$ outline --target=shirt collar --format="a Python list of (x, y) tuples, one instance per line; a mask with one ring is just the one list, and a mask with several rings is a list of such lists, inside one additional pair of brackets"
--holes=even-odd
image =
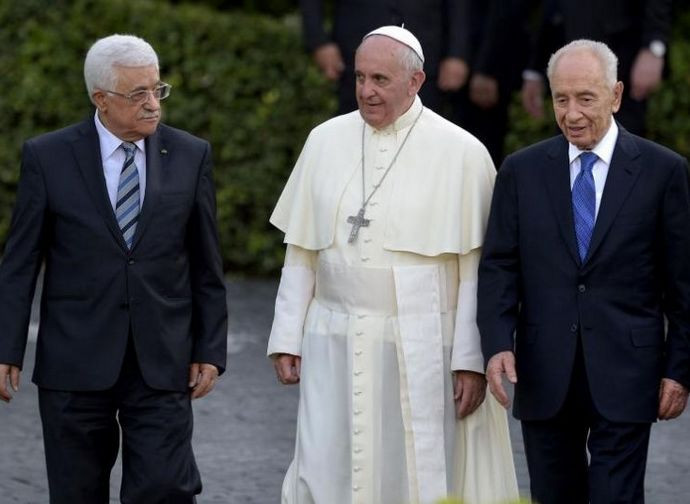
[(391, 124), (383, 128), (379, 129), (369, 126), (374, 132), (397, 132), (411, 126), (415, 121), (423, 107), (421, 99), (416, 95), (412, 104), (407, 111), (400, 116)]
[[(98, 115), (98, 111), (96, 111), (94, 117), (95, 124), (99, 137), (102, 158), (105, 159), (109, 158), (121, 145), (124, 142), (106, 128), (101, 121)], [(134, 142), (133, 142), (143, 154), (145, 151), (145, 141), (143, 138)]]
[[(619, 130), (615, 119), (612, 119), (608, 131), (600, 141), (591, 151), (597, 155), (599, 159), (603, 161), (608, 165), (610, 164), (617, 139)], [(569, 162), (572, 163), (583, 151), (569, 142)]]

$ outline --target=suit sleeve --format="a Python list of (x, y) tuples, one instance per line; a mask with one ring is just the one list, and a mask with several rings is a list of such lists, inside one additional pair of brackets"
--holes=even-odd
[(665, 260), (664, 292), (665, 312), (668, 322), (666, 345), (666, 365), (665, 376), (673, 379), (690, 388), (690, 259), (690, 199), (688, 195), (689, 178), (687, 161), (678, 163), (668, 183), (664, 197), (663, 229)]
[(304, 42), (308, 51), (312, 52), (319, 47), (332, 41), (324, 29), (323, 0), (300, 0), (299, 4), (302, 16)]
[(667, 44), (669, 43), (671, 29), (672, 7), (672, 0), (646, 0), (644, 7), (643, 36), (642, 43), (647, 47), (652, 40), (659, 40)]
[(485, 241), (482, 250), (482, 257), (479, 266), (477, 320), (481, 338), (483, 356), (486, 362), (495, 354), (504, 351), (513, 351), (514, 343), (513, 335), (517, 324), (519, 299), (520, 263), (518, 243), (518, 205), (514, 167), (509, 156), (504, 163), (497, 175)]
[(216, 221), (216, 209), (215, 192), (212, 177), (212, 166), (210, 145), (206, 144), (196, 191), (194, 207), (188, 229), (188, 246), (190, 250), (191, 276), (193, 303), (193, 322), (194, 344), (192, 362), (213, 364), (223, 373), (226, 365), (227, 327), (227, 314), (226, 297)]
[(22, 366), (27, 339), (31, 308), (38, 273), (43, 259), (45, 218), (47, 203), (45, 183), (31, 143), (27, 141), (23, 150), (21, 172), (16, 201), (9, 234), (0, 268), (0, 363)]
[(447, 24), (447, 45), (443, 57), (453, 57), (462, 59), (466, 62), (470, 62), (471, 52), (471, 46), (469, 34), (471, 33), (470, 18), (470, 14), (469, 10), (472, 0), (446, 0), (444, 3), (445, 13), (445, 17)]

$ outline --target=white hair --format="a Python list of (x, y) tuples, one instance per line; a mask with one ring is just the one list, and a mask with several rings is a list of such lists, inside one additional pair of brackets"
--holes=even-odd
[(375, 37), (383, 37), (398, 42), (395, 46), (395, 54), (396, 58), (403, 68), (411, 74), (418, 71), (423, 71), (423, 62), (419, 55), (410, 47), (397, 40), (382, 34), (372, 34), (374, 35), (369, 35), (364, 38), (357, 49), (357, 52), (368, 39)]
[(571, 42), (557, 50), (550, 58), (547, 67), (547, 76), (550, 83), (553, 77), (556, 65), (562, 56), (568, 53), (579, 51), (588, 51), (598, 59), (604, 72), (604, 77), (607, 84), (611, 87), (615, 86), (617, 80), (617, 75), (618, 59), (611, 49), (605, 44), (601, 42), (585, 39), (579, 39)]
[(87, 53), (84, 64), (84, 75), (86, 87), (90, 98), (96, 89), (111, 90), (117, 86), (117, 76), (114, 67), (118, 66), (139, 67), (154, 65), (158, 70), (159, 66), (157, 54), (149, 43), (138, 37), (131, 35), (114, 34), (98, 40), (93, 44)]

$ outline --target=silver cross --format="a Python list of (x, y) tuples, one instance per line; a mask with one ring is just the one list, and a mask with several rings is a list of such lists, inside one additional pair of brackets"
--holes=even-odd
[(348, 243), (353, 243), (356, 241), (359, 230), (362, 227), (369, 227), (370, 219), (364, 218), (365, 209), (366, 208), (362, 207), (356, 216), (348, 216), (347, 222), (352, 224), (352, 229), (348, 239)]

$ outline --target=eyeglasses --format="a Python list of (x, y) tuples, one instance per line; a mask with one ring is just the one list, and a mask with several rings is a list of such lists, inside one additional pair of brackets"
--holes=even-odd
[(161, 83), (152, 90), (138, 90), (126, 94), (108, 90), (102, 90), (108, 93), (123, 97), (134, 104), (142, 104), (149, 99), (149, 95), (153, 95), (156, 100), (163, 100), (169, 97), (172, 86), (166, 83)]

